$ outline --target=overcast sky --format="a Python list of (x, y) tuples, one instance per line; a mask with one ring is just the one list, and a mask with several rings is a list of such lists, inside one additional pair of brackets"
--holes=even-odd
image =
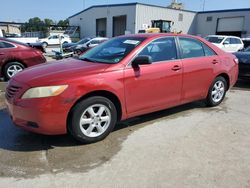
[[(171, 0), (109, 0), (56, 0), (10, 0), (1, 2), (0, 9), (0, 21), (9, 21), (24, 22), (28, 20), (29, 18), (38, 16), (43, 19), (45, 18), (49, 18), (57, 21), (61, 19), (65, 19), (74, 14), (90, 6), (98, 4), (108, 4), (125, 3), (138, 2), (158, 5), (165, 6), (170, 4)], [(250, 0), (206, 0), (205, 10), (233, 9), (238, 8), (250, 8)], [(183, 2), (185, 5), (185, 9), (199, 11), (203, 10), (203, 4), (204, 0), (180, 0), (177, 2)]]

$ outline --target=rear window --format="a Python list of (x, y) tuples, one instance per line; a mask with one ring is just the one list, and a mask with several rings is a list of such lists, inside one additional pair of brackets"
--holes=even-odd
[(224, 39), (224, 37), (223, 37), (209, 36), (204, 38), (206, 39), (206, 40), (212, 43), (217, 43), (217, 44), (221, 43)]

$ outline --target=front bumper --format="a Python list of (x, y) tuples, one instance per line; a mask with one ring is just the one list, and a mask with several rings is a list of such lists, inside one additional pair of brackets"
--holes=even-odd
[(67, 114), (65, 110), (66, 109), (59, 109), (52, 107), (54, 106), (50, 104), (46, 104), (43, 102), (36, 102), (28, 103), (20, 102), (16, 102), (12, 105), (7, 99), (6, 101), (7, 107), (12, 120), (15, 125), (29, 131), (41, 134), (50, 135), (58, 135), (67, 133), (66, 122), (67, 124)]
[[(67, 133), (67, 120), (68, 114), (72, 106), (71, 100), (70, 100), (62, 95), (56, 97), (52, 97), (35, 99), (20, 99), (20, 95), (22, 94), (24, 90), (28, 89), (24, 87), (18, 92), (21, 94), (16, 94), (16, 96), (11, 99), (7, 96), (5, 101), (10, 115), (12, 120), (15, 125), (29, 131), (41, 134), (48, 135), (59, 135)], [(6, 95), (8, 94), (6, 90)]]

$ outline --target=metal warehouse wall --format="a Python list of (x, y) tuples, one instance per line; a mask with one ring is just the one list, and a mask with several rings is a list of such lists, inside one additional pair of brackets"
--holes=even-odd
[[(165, 20), (170, 20), (175, 22), (173, 23), (175, 23), (173, 27), (177, 32), (180, 31), (185, 34), (194, 34), (197, 32), (195, 31), (196, 25), (196, 12), (180, 10), (171, 9), (162, 7), (152, 6), (140, 4), (137, 4), (136, 9), (136, 27), (135, 31), (137, 32), (142, 29), (143, 24), (147, 24), (151, 27), (151, 20), (156, 20), (160, 19)], [(179, 14), (183, 14), (183, 21), (179, 21)]]
[(96, 19), (103, 18), (107, 18), (107, 37), (112, 37), (113, 31), (113, 16), (117, 16), (126, 15), (127, 17), (127, 30), (134, 34), (135, 30), (135, 19), (136, 5), (130, 5), (126, 6), (120, 6), (94, 7), (86, 10), (81, 13), (70, 18), (69, 17), (69, 22), (71, 26), (79, 26), (80, 28), (81, 33), (81, 37), (92, 37), (96, 36)]
[[(216, 12), (214, 11), (202, 13), (198, 13), (197, 18), (197, 22), (196, 33), (197, 35), (201, 35), (202, 37), (213, 34), (216, 34), (217, 26), (217, 20), (220, 18), (225, 18), (240, 17), (245, 16), (244, 25), (243, 31), (247, 31), (247, 33), (242, 35), (242, 37), (245, 37), (250, 36), (250, 10), (248, 11), (228, 11), (224, 10), (226, 11)], [(212, 21), (207, 21), (207, 17), (212, 17)]]

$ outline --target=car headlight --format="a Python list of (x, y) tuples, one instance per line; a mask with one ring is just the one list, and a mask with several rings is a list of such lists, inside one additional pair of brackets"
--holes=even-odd
[(68, 85), (61, 85), (59, 86), (52, 86), (38, 87), (32, 88), (28, 90), (23, 94), (22, 99), (39, 98), (50, 97), (59, 95), (64, 91), (67, 89)]

